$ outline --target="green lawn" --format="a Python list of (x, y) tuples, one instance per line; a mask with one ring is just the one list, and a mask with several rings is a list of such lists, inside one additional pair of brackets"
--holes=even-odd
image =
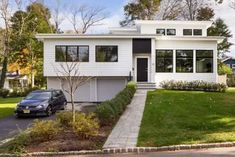
[(0, 96), (0, 119), (8, 116), (14, 114), (14, 109), (16, 105), (16, 103), (17, 103), (21, 100), (23, 99), (21, 97), (13, 98), (1, 98)]
[(162, 146), (184, 144), (206, 143), (228, 141), (235, 141), (235, 88), (231, 88), (225, 93), (212, 93), (206, 92), (184, 91), (157, 90), (148, 92), (145, 109), (138, 140), (138, 146)]

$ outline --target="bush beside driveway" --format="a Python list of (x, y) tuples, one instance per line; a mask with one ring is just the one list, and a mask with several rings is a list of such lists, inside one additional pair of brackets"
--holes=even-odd
[(225, 93), (216, 93), (188, 91), (157, 90), (148, 92), (144, 114), (138, 139), (138, 146), (161, 146), (185, 144), (210, 143), (228, 141), (235, 141), (235, 88), (231, 88)]

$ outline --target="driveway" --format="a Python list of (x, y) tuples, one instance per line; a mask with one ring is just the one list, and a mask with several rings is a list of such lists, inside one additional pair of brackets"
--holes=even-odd
[[(111, 154), (103, 155), (82, 155), (79, 157), (234, 157), (235, 155), (235, 147), (230, 147), (232, 148), (215, 148), (211, 149), (195, 150), (180, 151), (164, 152), (143, 153), (137, 154), (117, 154), (109, 155)], [(62, 156), (65, 157), (76, 157), (74, 156)]]
[(6, 118), (0, 119), (0, 141), (5, 140), (5, 139), (10, 138), (22, 131), (29, 127), (35, 119), (42, 119), (44, 120), (49, 119), (53, 119), (54, 117), (54, 115), (50, 117), (37, 117), (19, 118), (15, 118), (15, 116), (11, 116)]

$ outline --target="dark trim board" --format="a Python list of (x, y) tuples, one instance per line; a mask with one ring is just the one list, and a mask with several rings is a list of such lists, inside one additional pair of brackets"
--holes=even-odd
[(143, 39), (137, 38), (138, 39), (133, 39), (132, 41), (132, 45), (133, 53), (149, 54), (151, 54), (151, 48), (152, 50), (151, 45), (151, 39), (146, 39), (148, 38)]

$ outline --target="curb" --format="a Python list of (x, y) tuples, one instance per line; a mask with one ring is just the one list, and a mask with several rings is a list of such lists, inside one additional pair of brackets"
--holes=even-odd
[[(35, 157), (44, 156), (52, 156), (71, 155), (80, 155), (99, 154), (109, 154), (128, 153), (137, 153), (152, 152), (171, 151), (186, 150), (199, 149), (218, 148), (229, 147), (233, 147), (235, 146), (235, 142), (225, 142), (221, 143), (217, 143), (203, 144), (181, 145), (164, 146), (160, 147), (142, 147), (122, 148), (114, 148), (98, 150), (87, 150), (77, 151), (57, 152), (39, 152), (23, 154), (21, 156), (26, 157), (37, 156)], [(0, 154), (0, 157), (11, 157), (16, 156), (18, 155), (10, 154)]]

